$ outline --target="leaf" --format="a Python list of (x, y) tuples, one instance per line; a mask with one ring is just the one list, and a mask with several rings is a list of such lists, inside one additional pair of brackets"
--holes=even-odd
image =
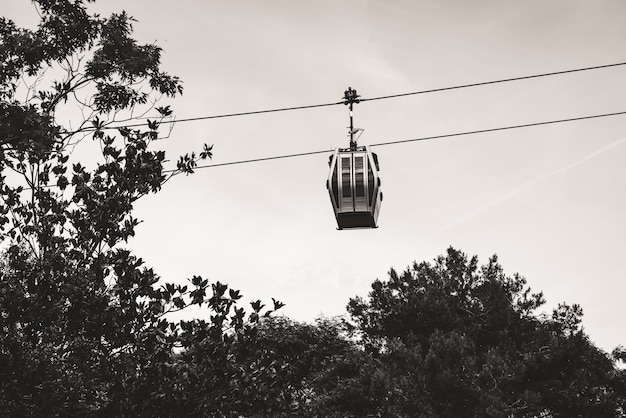
[(148, 127), (150, 130), (155, 131), (158, 129), (159, 123), (156, 121), (151, 121), (149, 118), (147, 121)]
[(184, 301), (181, 297), (176, 297), (171, 301), (173, 302), (175, 307), (179, 309), (183, 309), (185, 306), (186, 305)]
[(272, 301), (274, 306), (274, 311), (275, 311), (285, 306), (285, 304), (273, 298), (272, 297)]
[(156, 110), (164, 117), (170, 116), (172, 113), (172, 112), (169, 105), (164, 107), (157, 107)]
[(258, 300), (251, 302), (252, 309), (257, 313), (261, 311), (261, 310), (265, 305), (262, 304), (260, 300)]
[(62, 190), (64, 190), (67, 186), (69, 183), (68, 179), (63, 175), (60, 175), (57, 181), (57, 186)]
[(224, 294), (228, 287), (228, 286), (217, 281), (216, 283), (212, 285), (213, 291), (215, 295), (217, 298), (221, 298)]
[(208, 159), (206, 158), (212, 159), (212, 151), (213, 145), (208, 146), (206, 143), (203, 146), (203, 150), (199, 155), (199, 157), (203, 160)]
[(129, 128), (125, 127), (120, 127), (122, 128), (118, 128), (118, 130), (122, 136), (126, 138), (129, 137), (131, 132)]
[(58, 165), (52, 168), (52, 172), (56, 175), (62, 174), (66, 172), (67, 168), (61, 165)]

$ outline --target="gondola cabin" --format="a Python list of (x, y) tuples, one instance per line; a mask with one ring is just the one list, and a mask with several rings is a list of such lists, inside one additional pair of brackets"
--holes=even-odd
[(382, 193), (380, 188), (379, 167), (377, 155), (371, 152), (368, 146), (362, 146), (345, 149), (336, 149), (329, 162), (330, 168), (329, 177), (327, 181), (327, 186), (337, 222), (338, 229), (359, 228), (377, 228), (377, 221), (382, 199)]

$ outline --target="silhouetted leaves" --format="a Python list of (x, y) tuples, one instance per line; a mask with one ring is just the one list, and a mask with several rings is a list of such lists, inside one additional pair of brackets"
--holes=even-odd
[[(132, 37), (133, 19), (124, 12), (105, 18), (87, 13), (84, 0), (36, 0), (41, 20), (36, 29), (21, 29), (8, 19), (0, 18), (0, 235), (2, 241), (0, 263), (0, 416), (177, 416), (239, 409), (240, 400), (219, 395), (240, 370), (235, 354), (237, 347), (253, 344), (260, 318), (266, 313), (260, 301), (250, 316), (239, 304), (242, 294), (226, 285), (193, 275), (188, 284), (166, 283), (136, 255), (123, 248), (141, 222), (133, 216), (133, 203), (151, 193), (157, 193), (170, 176), (164, 168), (166, 152), (150, 148), (163, 119), (174, 114), (169, 106), (156, 107), (157, 117), (148, 119), (146, 130), (115, 124), (118, 113), (132, 116), (135, 108), (147, 104), (151, 92), (171, 97), (183, 92), (180, 80), (161, 71), (159, 46), (138, 44)], [(71, 152), (76, 144), (89, 135), (100, 149), (102, 157), (80, 160)], [(63, 104), (79, 107), (86, 119), (62, 127), (54, 115)], [(212, 158), (212, 146), (204, 145), (202, 151), (181, 156), (180, 172), (192, 173), (198, 159)], [(176, 321), (171, 315), (192, 305), (202, 308), (202, 319)], [(18, 87), (31, 91), (23, 103), (17, 100)], [(82, 99), (83, 91), (94, 92), (91, 98)], [(48, 71), (53, 65), (62, 71)]]
[(469, 259), (460, 251), (450, 248), (445, 256), (438, 257), (434, 263), (416, 263), (401, 275), (392, 269), (388, 281), (375, 280), (367, 300), (356, 297), (347, 305), (353, 321), (348, 327), (355, 336), (359, 336), (362, 346), (380, 361), (382, 369), (388, 373), (383, 384), (383, 395), (378, 395), (379, 406), (371, 413), (407, 416), (623, 416), (626, 393), (624, 372), (617, 369), (610, 358), (591, 343), (580, 327), (582, 311), (578, 305), (559, 305), (550, 319), (536, 314), (536, 310), (543, 304), (542, 293), (532, 293), (520, 275), (506, 276), (494, 255), (487, 265), (478, 269), (476, 257)]

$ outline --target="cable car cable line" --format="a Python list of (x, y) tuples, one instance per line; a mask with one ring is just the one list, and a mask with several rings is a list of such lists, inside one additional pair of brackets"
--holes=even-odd
[[(370, 147), (382, 146), (422, 141), (455, 137), (469, 135), (532, 127), (546, 125), (570, 122), (601, 118), (622, 115), (626, 115), (626, 111), (576, 117), (556, 120), (537, 122), (500, 127), (446, 134), (399, 140), (382, 142), (371, 144)], [(193, 169), (209, 168), (216, 167), (274, 160), (318, 154), (333, 152), (333, 150), (320, 150), (312, 151), (252, 159), (205, 165), (196, 165)], [(174, 172), (179, 170), (164, 170), (164, 173)]]
[[(488, 85), (537, 78), (560, 75), (571, 73), (602, 69), (626, 65), (626, 61), (617, 63), (587, 67), (525, 76), (496, 80), (453, 86), (425, 90), (413, 92), (390, 95), (368, 98), (361, 98), (359, 102), (373, 101), (415, 95), (446, 91)], [(298, 110), (333, 106), (345, 104), (344, 100), (336, 102), (299, 106), (233, 113), (166, 120), (161, 121), (160, 124), (172, 124), (213, 119), (235, 117)], [(105, 126), (100, 129), (111, 129), (130, 128), (148, 126), (148, 122), (142, 123), (111, 126)], [(92, 126), (84, 130), (96, 130)]]
[(543, 77), (567, 74), (572, 73), (607, 68), (626, 65), (626, 62), (603, 65), (568, 70), (517, 77), (483, 82), (447, 87), (431, 89), (407, 93), (396, 94), (370, 98), (360, 99), (361, 102), (378, 100), (415, 95), (459, 89), (473, 87), (509, 82)]
[(553, 124), (571, 122), (592, 119), (622, 115), (626, 115), (626, 111), (618, 112), (576, 117), (549, 121), (538, 122), (493, 128), (471, 131), (467, 131), (459, 133), (447, 134), (403, 140), (383, 142), (369, 145), (372, 147), (389, 145), (412, 142), (452, 137), (476, 134), (485, 133), (508, 130), (531, 127)]
[[(229, 162), (212, 164), (208, 165), (202, 165), (194, 166), (193, 169), (194, 170), (201, 168), (207, 168), (223, 166), (234, 165), (257, 162), (273, 160), (304, 156), (312, 155), (316, 154), (329, 153), (333, 152), (332, 148), (331, 149), (323, 150), (306, 152), (283, 155), (274, 156), (268, 157), (262, 157), (254, 159), (234, 161)], [(178, 169), (173, 169), (169, 170), (163, 170), (164, 173), (167, 173), (179, 171)]]
[[(343, 101), (321, 104), (298, 106), (282, 108), (262, 110), (226, 114), (206, 116), (161, 121), (160, 124), (174, 124), (178, 123), (213, 119), (244, 116), (267, 113), (279, 112), (314, 108), (340, 105), (344, 103)], [(149, 124), (147, 123), (140, 123), (127, 125), (111, 126), (102, 127), (101, 129), (115, 129), (137, 127), (146, 126)]]
[[(401, 140), (381, 142), (369, 145), (372, 147), (399, 144), (437, 139), (441, 139), (462, 136), (482, 133), (486, 133), (523, 128), (585, 120), (615, 116), (626, 115), (626, 111), (617, 112), (593, 115), (548, 121), (538, 122), (486, 129), (430, 136)], [(327, 153), (332, 153), (334, 149), (321, 150), (281, 155), (244, 160), (240, 160), (206, 165), (196, 165), (193, 170), (205, 168), (210, 168), (274, 160), (305, 156)], [(167, 170), (163, 170), (163, 173), (170, 173), (179, 172), (179, 169), (171, 169)], [(52, 184), (45, 187), (55, 187)], [(31, 188), (25, 188), (22, 190), (31, 190)]]

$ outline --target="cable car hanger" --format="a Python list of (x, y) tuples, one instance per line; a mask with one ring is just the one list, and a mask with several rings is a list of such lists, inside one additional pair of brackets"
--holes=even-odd
[(329, 159), (330, 172), (326, 184), (339, 230), (359, 228), (378, 228), (377, 222), (382, 196), (380, 189), (379, 165), (377, 155), (371, 152), (368, 146), (357, 146), (356, 133), (363, 132), (363, 129), (355, 129), (353, 122), (353, 103), (360, 103), (359, 96), (355, 90), (350, 87), (344, 92), (343, 103), (349, 106), (350, 125), (349, 130), (349, 148), (337, 148)]
[(343, 101), (344, 99), (344, 105), (349, 105), (349, 115), (350, 127), (349, 125), (350, 149), (355, 151), (357, 144), (357, 139), (354, 138), (354, 134), (358, 131), (364, 131), (361, 129), (355, 130), (353, 124), (353, 103), (360, 103), (359, 96), (355, 90), (349, 87), (344, 93)]

